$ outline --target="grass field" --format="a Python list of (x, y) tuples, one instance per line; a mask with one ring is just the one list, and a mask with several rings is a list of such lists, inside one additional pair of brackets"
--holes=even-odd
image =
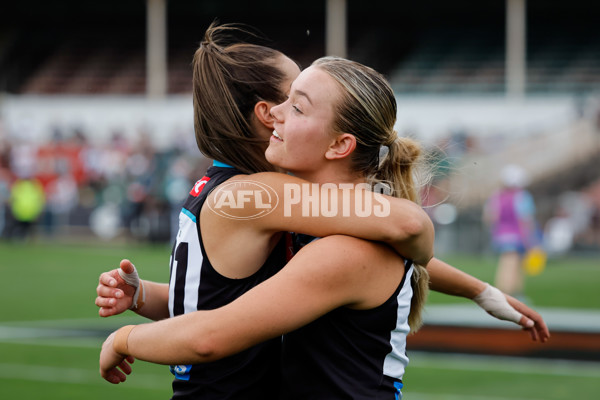
[[(116, 267), (120, 258), (130, 258), (138, 267), (143, 278), (167, 281), (169, 246), (152, 246), (132, 244), (111, 245), (100, 243), (93, 245), (76, 245), (45, 243), (11, 244), (0, 242), (0, 300), (2, 307), (0, 314), (0, 398), (45, 399), (164, 399), (170, 396), (170, 374), (167, 367), (138, 362), (134, 366), (134, 372), (124, 384), (113, 386), (103, 381), (98, 374), (97, 359), (102, 339), (117, 326), (142, 320), (132, 316), (101, 319), (93, 302), (98, 275), (103, 271)], [(411, 363), (405, 376), (405, 398), (421, 400), (523, 400), (596, 399), (600, 388), (600, 363), (452, 355), (421, 354), (412, 354)], [(537, 307), (568, 307), (600, 310), (600, 269), (597, 257), (551, 260), (543, 274), (527, 279), (527, 295)], [(445, 260), (484, 280), (492, 281), (496, 261), (490, 257), (456, 256)], [(429, 301), (434, 304), (464, 301), (433, 293)]]

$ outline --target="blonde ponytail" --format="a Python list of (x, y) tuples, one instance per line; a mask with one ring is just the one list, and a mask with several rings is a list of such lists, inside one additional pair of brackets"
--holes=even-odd
[(408, 199), (420, 204), (420, 200), (414, 178), (415, 168), (419, 160), (421, 153), (421, 148), (417, 142), (409, 138), (398, 137), (394, 130), (392, 139), (385, 144), (388, 149), (387, 153), (381, 160), (373, 180), (385, 182), (391, 186), (391, 195), (395, 197)]
[[(390, 185), (393, 196), (410, 200), (419, 203), (420, 199), (415, 181), (415, 172), (421, 156), (421, 147), (417, 142), (409, 138), (401, 137), (394, 131), (385, 144), (388, 149), (387, 153), (383, 158), (375, 175), (375, 180), (386, 182)], [(429, 291), (429, 275), (425, 267), (415, 264), (411, 280), (411, 286), (413, 290), (410, 313), (408, 319), (411, 333), (416, 332), (422, 325), (422, 310), (427, 299)]]
[(408, 320), (410, 328), (410, 333), (414, 333), (418, 331), (423, 324), (422, 314), (429, 292), (429, 275), (426, 268), (417, 264), (413, 264), (414, 269), (411, 278), (411, 285), (413, 292)]

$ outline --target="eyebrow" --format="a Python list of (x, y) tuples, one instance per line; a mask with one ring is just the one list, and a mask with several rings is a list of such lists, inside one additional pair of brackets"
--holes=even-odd
[(305, 97), (310, 104), (313, 105), (313, 104), (310, 98), (307, 93), (301, 90), (297, 90), (296, 88), (295, 93), (296, 95)]

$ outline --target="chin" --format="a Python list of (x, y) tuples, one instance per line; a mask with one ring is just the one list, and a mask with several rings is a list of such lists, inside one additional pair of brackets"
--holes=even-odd
[(277, 165), (274, 163), (276, 162), (276, 158), (273, 153), (273, 151), (271, 148), (271, 146), (270, 146), (266, 149), (265, 153), (265, 157), (267, 161), (273, 165)]
[(275, 167), (279, 169), (283, 169), (281, 158), (276, 156), (276, 154), (268, 149), (265, 153), (265, 157), (268, 162)]

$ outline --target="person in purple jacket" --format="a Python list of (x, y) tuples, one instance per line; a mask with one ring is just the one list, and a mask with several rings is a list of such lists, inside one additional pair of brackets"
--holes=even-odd
[(536, 245), (535, 224), (535, 205), (532, 195), (524, 188), (527, 180), (525, 172), (521, 167), (510, 163), (502, 169), (501, 174), (502, 187), (490, 197), (485, 206), (484, 217), (491, 227), (492, 242), (495, 250), (500, 254), (499, 258), (495, 281), (495, 286), (506, 293), (515, 296), (522, 296), (524, 289), (524, 276), (522, 266), (523, 257), (528, 250)]

